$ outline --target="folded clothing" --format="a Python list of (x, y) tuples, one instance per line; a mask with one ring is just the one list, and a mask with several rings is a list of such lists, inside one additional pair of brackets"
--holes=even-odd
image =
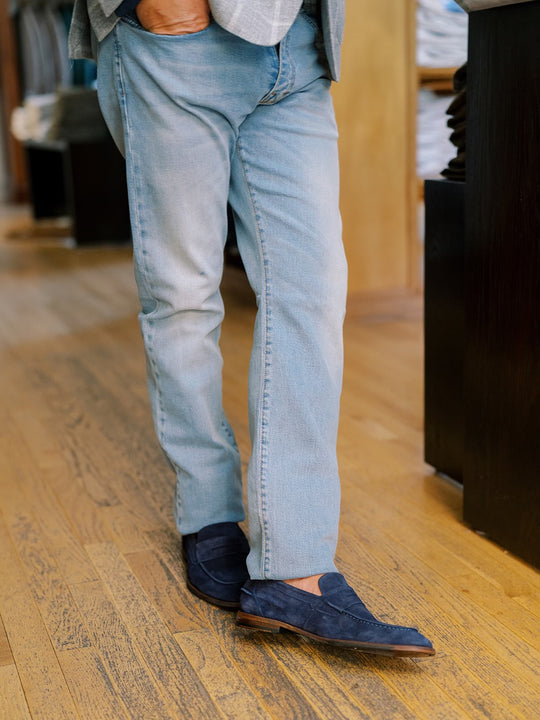
[(416, 13), (417, 37), (417, 65), (428, 67), (448, 67), (459, 66), (467, 59), (468, 15), (452, 0), (418, 0)]

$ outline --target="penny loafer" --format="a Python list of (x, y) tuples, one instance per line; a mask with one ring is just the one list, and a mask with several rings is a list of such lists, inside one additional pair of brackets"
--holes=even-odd
[(248, 540), (239, 526), (232, 522), (223, 522), (204, 527), (198, 533), (188, 534), (182, 537), (182, 542), (187, 569), (187, 587), (194, 594), (208, 602), (223, 608), (235, 609), (240, 606), (241, 587), (249, 578), (246, 563), (249, 547)]
[(283, 629), (324, 643), (355, 648), (368, 653), (406, 657), (430, 656), (436, 654), (431, 642), (415, 629), (388, 624), (376, 620), (341, 574), (333, 572), (324, 575), (319, 579), (320, 596), (302, 590), (281, 581), (248, 581), (242, 589), (241, 608), (237, 617), (237, 624), (241, 627), (275, 633)]

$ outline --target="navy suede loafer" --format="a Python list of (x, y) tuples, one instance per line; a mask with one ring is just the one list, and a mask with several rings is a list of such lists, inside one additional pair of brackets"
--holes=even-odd
[(199, 597), (219, 607), (235, 609), (240, 606), (241, 587), (249, 578), (245, 560), (249, 552), (249, 545), (246, 536), (237, 524), (232, 522), (223, 522), (204, 527), (199, 532), (183, 536), (182, 541), (187, 570), (187, 588)]
[(382, 623), (374, 617), (339, 573), (327, 573), (319, 579), (320, 596), (299, 589), (281, 581), (249, 581), (243, 586), (237, 624), (242, 627), (276, 633), (284, 629), (324, 643), (355, 648), (368, 653), (406, 657), (430, 656), (435, 654), (432, 644), (415, 629)]

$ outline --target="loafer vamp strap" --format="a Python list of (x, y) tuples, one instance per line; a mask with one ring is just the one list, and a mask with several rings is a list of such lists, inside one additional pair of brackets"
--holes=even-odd
[(345, 588), (337, 589), (324, 594), (323, 598), (330, 607), (341, 612), (345, 612), (363, 619), (377, 620), (360, 599), (352, 588), (348, 586)]
[(223, 537), (221, 538), (213, 538), (198, 542), (195, 549), (198, 563), (237, 555), (244, 560), (249, 551), (249, 546), (245, 538), (239, 538)]

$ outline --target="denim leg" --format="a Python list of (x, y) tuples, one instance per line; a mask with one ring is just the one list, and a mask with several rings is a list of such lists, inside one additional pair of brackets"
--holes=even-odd
[(226, 211), (230, 172), (230, 154), (235, 141), (235, 127), (217, 104), (224, 101), (217, 89), (225, 78), (217, 78), (213, 87), (208, 80), (216, 61), (207, 58), (206, 37), (220, 32), (216, 26), (195, 35), (172, 38), (156, 36), (121, 21), (111, 37), (102, 42), (99, 58), (99, 91), (104, 112), (114, 133), (122, 135), (118, 141), (125, 149), (134, 249), (135, 272), (141, 305), (140, 322), (145, 345), (149, 391), (156, 430), (161, 445), (177, 474), (175, 517), (181, 534), (193, 533), (209, 523), (242, 520), (245, 515), (242, 498), (240, 458), (234, 436), (222, 408), (222, 359), (218, 345), (224, 305), (219, 291), (227, 226)]
[(315, 28), (302, 14), (278, 49), (259, 47), (235, 37), (213, 24), (204, 32), (182, 37), (155, 36), (122, 20), (99, 47), (99, 97), (111, 131), (126, 157), (134, 240), (135, 270), (142, 310), (140, 318), (145, 344), (152, 409), (159, 439), (177, 474), (177, 524), (182, 533), (194, 532), (209, 523), (243, 519), (239, 457), (234, 438), (222, 411), (219, 333), (223, 310), (219, 289), (226, 227), (227, 196), (235, 210), (240, 250), (259, 305), (249, 379), (249, 398), (252, 453), (247, 477), (252, 551), (248, 563), (253, 578), (288, 578), (333, 570), (339, 510), (339, 484), (336, 457), (336, 440), (342, 372), (342, 325), (347, 287), (338, 205), (337, 135), (327, 80), (314, 46)]
[(338, 528), (340, 493), (336, 448), (343, 361), (342, 330), (346, 299), (346, 264), (341, 237), (337, 133), (328, 80), (315, 70), (313, 44), (304, 42), (310, 26), (303, 21), (294, 26), (281, 48), (282, 69), (283, 91), (257, 108), (241, 125), (232, 164), (231, 202), (236, 215), (239, 248), (258, 304), (249, 382), (249, 402), (252, 451), (248, 473), (248, 503), (251, 553), (247, 561), (251, 578), (283, 579), (333, 571)]

